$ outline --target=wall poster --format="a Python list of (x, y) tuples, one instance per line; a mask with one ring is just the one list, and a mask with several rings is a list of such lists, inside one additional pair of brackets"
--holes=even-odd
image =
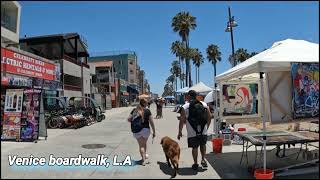
[(39, 125), (40, 112), (40, 108), (41, 90), (34, 89), (24, 90), (23, 114), (22, 112), (21, 123), (21, 139), (24, 140), (34, 140), (38, 139)]
[(291, 63), (291, 70), (293, 89), (292, 103), (293, 109), (293, 118), (303, 118), (318, 117), (319, 113), (319, 63)]
[(258, 84), (256, 83), (240, 84), (233, 83), (235, 84), (226, 84), (222, 85), (222, 90), (223, 88), (222, 95), (223, 95), (222, 100), (222, 110), (223, 116), (237, 116), (250, 115), (254, 115), (258, 114)]
[(4, 108), (4, 112), (3, 125), (3, 129), (1, 139), (7, 140), (11, 140), (20, 139), (20, 127), (22, 107), (23, 95), (23, 89), (7, 89), (6, 92)]

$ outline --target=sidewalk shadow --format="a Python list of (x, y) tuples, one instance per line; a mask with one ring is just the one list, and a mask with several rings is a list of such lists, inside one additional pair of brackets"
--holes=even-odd
[[(229, 152), (217, 154), (212, 153), (206, 154), (206, 158), (208, 162), (218, 174), (222, 179), (233, 179), (237, 178), (244, 179), (254, 179), (252, 166), (254, 163), (255, 151), (248, 151), (248, 165), (247, 165), (245, 156), (241, 165), (240, 163), (241, 152)], [(300, 149), (297, 148), (287, 149), (286, 152), (289, 156), (284, 158), (279, 158), (275, 156), (275, 150), (268, 150), (267, 153), (268, 160), (267, 161), (267, 168), (276, 169), (281, 167), (285, 167), (291, 165), (308, 161), (302, 158), (302, 154), (297, 161), (296, 158), (296, 153)], [(257, 161), (257, 168), (262, 167), (263, 163), (263, 157), (258, 156)], [(314, 175), (314, 178), (317, 179), (320, 175)]]
[[(194, 170), (190, 167), (184, 167), (180, 168), (180, 166), (177, 173), (177, 175), (186, 176), (196, 175), (199, 173), (197, 172), (202, 172), (207, 171), (205, 170), (200, 167), (199, 167), (197, 171)], [(158, 161), (157, 163), (164, 174), (169, 175), (171, 175), (171, 178), (174, 173), (174, 169), (169, 167), (167, 163)]]

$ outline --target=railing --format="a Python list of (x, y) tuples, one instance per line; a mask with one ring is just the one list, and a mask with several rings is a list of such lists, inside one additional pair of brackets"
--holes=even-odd
[(84, 63), (82, 63), (82, 62), (71, 57), (65, 54), (63, 55), (63, 59), (78, 65), (81, 66), (82, 65), (88, 68), (90, 68), (90, 66), (88, 64)]
[(118, 51), (110, 51), (96, 52), (92, 52), (90, 53), (91, 57), (98, 56), (109, 56), (118, 55), (125, 54), (136, 55), (137, 57), (137, 53), (133, 51), (127, 50), (120, 50)]

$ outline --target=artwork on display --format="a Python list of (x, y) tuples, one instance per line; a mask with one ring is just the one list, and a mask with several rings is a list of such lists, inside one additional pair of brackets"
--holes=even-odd
[(23, 97), (23, 89), (7, 89), (6, 92), (4, 108), (4, 112), (3, 125), (3, 130), (2, 134), (1, 139), (9, 140), (14, 139), (19, 139), (20, 137), (20, 127), (22, 107)]
[(317, 117), (319, 114), (319, 63), (291, 63), (291, 70), (293, 89), (292, 104), (293, 102), (293, 114), (294, 118), (302, 118)]
[(256, 83), (252, 83), (248, 84), (225, 84), (221, 87), (223, 87), (223, 98), (222, 102), (223, 116), (234, 116), (253, 115), (258, 114), (258, 84)]
[(25, 90), (24, 93), (23, 111), (21, 119), (21, 139), (24, 140), (33, 140), (38, 139), (39, 124), (40, 112), (40, 108), (41, 90), (31, 89), (29, 90)]

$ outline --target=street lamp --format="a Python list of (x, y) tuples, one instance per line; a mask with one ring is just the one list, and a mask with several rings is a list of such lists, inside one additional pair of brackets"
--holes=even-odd
[(225, 32), (230, 32), (231, 36), (232, 52), (232, 67), (236, 66), (235, 65), (234, 54), (234, 49), (233, 34), (233, 28), (238, 26), (238, 25), (234, 19), (234, 16), (231, 16), (231, 12), (230, 7), (228, 7), (229, 17), (229, 19), (227, 23), (227, 29), (226, 27)]

